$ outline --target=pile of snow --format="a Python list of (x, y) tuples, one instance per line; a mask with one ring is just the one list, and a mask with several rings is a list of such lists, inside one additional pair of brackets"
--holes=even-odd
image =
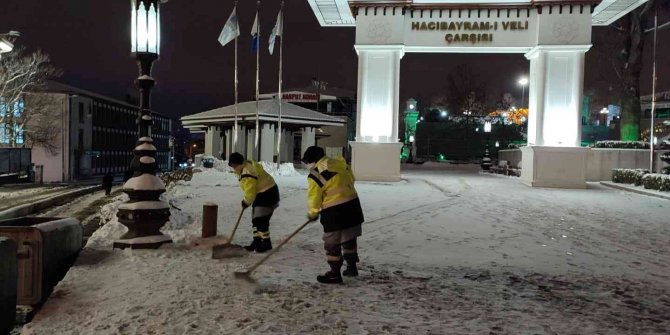
[(103, 206), (100, 212), (100, 222), (101, 226), (88, 240), (86, 247), (89, 248), (102, 248), (111, 247), (113, 240), (117, 239), (127, 231), (126, 227), (119, 223), (116, 216), (119, 206), (129, 199), (125, 193), (114, 198), (112, 202)]
[(268, 162), (260, 162), (266, 172), (274, 177), (281, 176), (299, 176), (300, 174), (295, 169), (293, 163), (283, 163), (278, 167), (276, 163)]

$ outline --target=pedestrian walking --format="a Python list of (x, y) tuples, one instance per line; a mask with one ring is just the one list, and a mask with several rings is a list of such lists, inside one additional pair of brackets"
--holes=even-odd
[[(354, 186), (355, 179), (350, 168), (342, 157), (334, 158), (328, 158), (321, 147), (311, 146), (305, 151), (302, 160), (309, 168), (307, 198), (308, 196), (308, 218), (314, 220), (320, 219), (324, 232), (323, 236), (324, 246), (330, 270), (323, 275), (316, 276), (318, 282), (331, 284), (342, 283), (342, 275), (353, 277), (358, 275), (357, 263), (359, 262), (357, 243), (357, 239), (362, 233), (362, 225), (364, 218), (361, 204)], [(341, 274), (340, 270), (345, 260), (348, 266)]]
[(253, 241), (250, 245), (245, 247), (248, 251), (255, 251), (261, 253), (272, 249), (269, 230), (270, 220), (274, 211), (277, 207), (280, 199), (279, 194), (279, 190), (273, 178), (263, 169), (262, 165), (255, 161), (251, 160), (245, 160), (243, 156), (239, 153), (232, 153), (229, 158), (228, 164), (235, 172), (239, 179), (239, 184), (244, 193), (243, 199), (241, 205), (243, 209), (252, 206)]
[(102, 181), (102, 185), (106, 195), (110, 195), (113, 181), (113, 175), (109, 172), (105, 174)]

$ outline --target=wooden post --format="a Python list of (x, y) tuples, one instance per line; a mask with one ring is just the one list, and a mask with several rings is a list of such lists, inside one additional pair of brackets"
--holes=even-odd
[(217, 235), (217, 222), (218, 206), (214, 203), (208, 202), (203, 205), (202, 228), (202, 238), (212, 237)]

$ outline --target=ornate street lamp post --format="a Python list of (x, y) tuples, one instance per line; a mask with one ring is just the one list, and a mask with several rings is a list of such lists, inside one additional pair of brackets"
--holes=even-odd
[(160, 229), (169, 219), (170, 214), (169, 205), (165, 202), (159, 200), (160, 195), (165, 192), (165, 184), (155, 175), (156, 169), (156, 150), (151, 137), (152, 115), (150, 107), (150, 94), (155, 82), (151, 75), (151, 70), (153, 62), (158, 59), (160, 40), (160, 27), (159, 2), (166, 2), (157, 0), (131, 0), (132, 9), (131, 26), (131, 50), (138, 63), (140, 75), (135, 82), (140, 91), (140, 115), (138, 119), (139, 140), (133, 152), (134, 157), (130, 167), (134, 175), (123, 185), (123, 192), (127, 194), (130, 199), (119, 207), (117, 215), (119, 222), (128, 227), (128, 232), (118, 240), (114, 242), (114, 248), (157, 248), (163, 244), (172, 242), (171, 238), (161, 233)]
[(486, 135), (485, 149), (485, 153), (483, 158), (482, 161), (481, 166), (483, 170), (489, 170), (492, 164), (492, 161), (489, 155), (489, 139), (492, 128), (492, 123), (491, 118), (487, 116), (485, 119), (484, 127), (484, 131)]

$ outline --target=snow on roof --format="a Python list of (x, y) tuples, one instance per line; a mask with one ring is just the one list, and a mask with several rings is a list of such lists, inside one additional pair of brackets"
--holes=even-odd
[[(324, 114), (286, 102), (282, 102), (282, 120), (287, 123), (291, 123), (291, 120), (311, 121), (315, 124), (320, 124), (324, 123), (331, 124), (342, 124), (346, 122), (341, 119)], [(231, 105), (224, 107), (215, 109), (195, 114), (182, 117), (180, 121), (205, 121), (215, 119), (218, 121), (232, 120), (235, 114), (235, 106)], [(279, 113), (279, 105), (276, 99), (264, 100), (259, 101), (259, 116), (269, 118), (276, 120)], [(238, 103), (238, 119), (242, 119), (246, 117), (251, 117), (255, 118), (256, 112), (256, 101)]]

